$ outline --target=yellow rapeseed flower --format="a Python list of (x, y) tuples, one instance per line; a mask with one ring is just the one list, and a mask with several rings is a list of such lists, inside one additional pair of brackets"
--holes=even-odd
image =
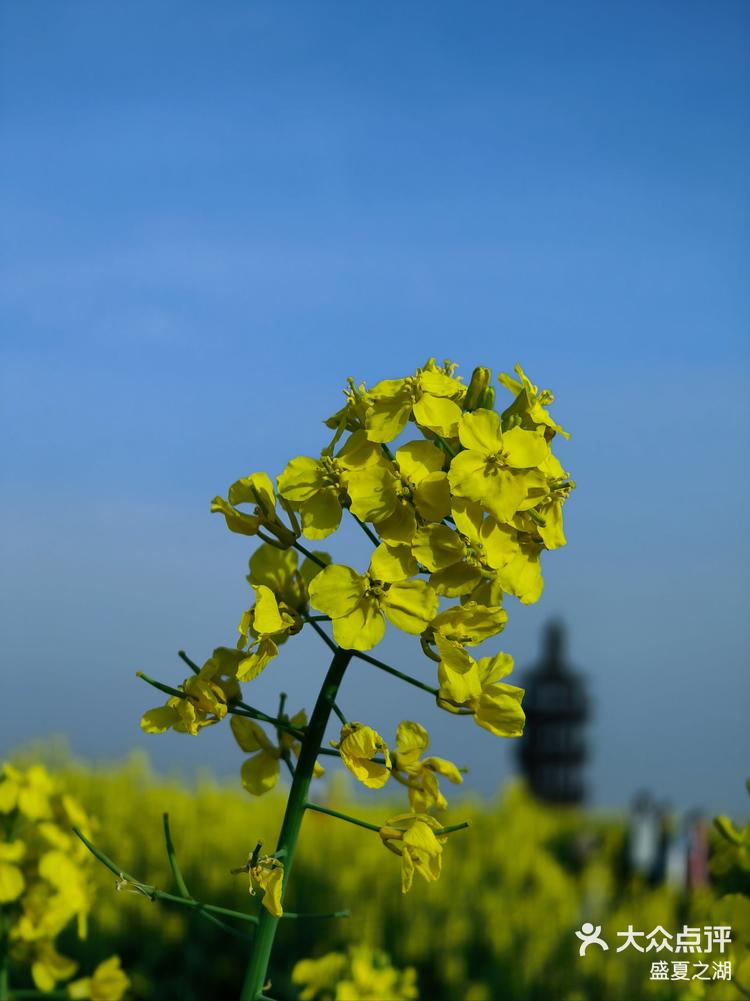
[(365, 420), (368, 437), (376, 442), (388, 442), (399, 436), (412, 416), (418, 426), (448, 439), (455, 436), (461, 415), (460, 403), (466, 391), (466, 387), (452, 375), (452, 366), (448, 363), (441, 370), (431, 358), (424, 367), (417, 370), (416, 374), (403, 379), (384, 380), (376, 384), (368, 393), (370, 403)]
[(397, 728), (396, 739), (393, 756), (393, 777), (407, 786), (410, 805), (415, 812), (424, 813), (433, 807), (442, 810), (446, 809), (448, 804), (439, 787), (438, 775), (442, 775), (455, 785), (463, 782), (462, 774), (454, 763), (445, 759), (433, 756), (422, 758), (422, 754), (429, 746), (429, 735), (425, 728), (413, 721), (402, 721)]
[[(342, 726), (339, 742), (331, 742), (332, 746), (338, 749), (343, 763), (364, 785), (370, 788), (381, 788), (387, 781), (390, 776), (391, 760), (388, 746), (382, 737), (372, 728), (357, 722), (351, 722)], [(384, 762), (377, 762), (373, 760), (379, 754), (383, 756)]]
[(294, 505), (300, 512), (303, 533), (308, 539), (319, 539), (324, 538), (336, 531), (341, 521), (342, 505), (348, 503), (347, 486), (350, 477), (380, 460), (383, 454), (376, 444), (368, 440), (363, 431), (356, 431), (349, 438), (336, 457), (324, 453), (319, 459), (306, 456), (299, 456), (289, 462), (277, 481), (279, 495)]
[(494, 411), (482, 409), (463, 415), (459, 429), (459, 437), (464, 449), (453, 458), (448, 475), (452, 493), (479, 503), (501, 522), (510, 521), (524, 501), (531, 485), (538, 480), (529, 478), (528, 472), (541, 464), (549, 453), (549, 447), (543, 435), (537, 432), (515, 427), (503, 432), (499, 415)]
[(312, 581), (309, 588), (311, 606), (332, 617), (335, 642), (346, 649), (369, 650), (382, 640), (385, 630), (385, 618), (402, 631), (417, 635), (425, 629), (438, 611), (438, 596), (427, 582), (417, 579), (408, 579), (416, 568), (407, 547), (391, 548), (381, 544), (374, 552), (368, 571), (362, 576), (348, 566), (336, 564), (326, 567)]
[(471, 711), (477, 725), (499, 736), (512, 737), (522, 736), (525, 718), (521, 703), (524, 692), (523, 688), (501, 682), (513, 669), (513, 659), (509, 654), (501, 653), (475, 661), (461, 646), (437, 636), (437, 644), (441, 657), (438, 674), (440, 684), (438, 705), (451, 711)]
[(410, 813), (396, 816), (387, 821), (379, 833), (385, 847), (401, 857), (402, 867), (401, 871), (402, 893), (408, 892), (412, 885), (415, 871), (429, 882), (438, 880), (441, 870), (443, 844), (448, 838), (436, 836), (435, 831), (441, 829), (441, 824), (433, 817), (427, 814)]

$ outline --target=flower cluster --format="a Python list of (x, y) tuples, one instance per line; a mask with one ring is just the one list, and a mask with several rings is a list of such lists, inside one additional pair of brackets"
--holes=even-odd
[[(79, 937), (85, 937), (90, 903), (89, 880), (89, 856), (83, 844), (72, 834), (73, 825), (85, 832), (89, 830), (89, 819), (73, 797), (58, 790), (55, 783), (43, 767), (35, 765), (24, 771), (6, 763), (0, 771), (0, 913), (5, 931), (0, 939), (0, 952), (8, 950), (12, 967), (29, 967), (34, 984), (39, 991), (49, 992), (76, 974), (77, 963), (58, 951), (55, 940), (71, 922), (76, 921)], [(66, 984), (67, 995), (74, 999), (94, 998), (98, 1001), (120, 1001), (129, 984), (118, 957), (114, 956), (99, 965), (92, 975)]]
[[(409, 634), (420, 636), (426, 653), (440, 662), (441, 706), (461, 706), (475, 714), (483, 693), (481, 671), (464, 649), (499, 633), (505, 625), (504, 595), (513, 595), (525, 604), (535, 602), (542, 592), (541, 553), (565, 545), (562, 508), (574, 484), (550, 448), (555, 435), (568, 436), (545, 409), (554, 399), (548, 390), (540, 391), (517, 365), (517, 378), (502, 373), (498, 379), (514, 396), (502, 413), (495, 410), (489, 370), (477, 369), (466, 387), (449, 362), (439, 367), (432, 359), (411, 377), (380, 382), (370, 390), (350, 384), (346, 406), (326, 422), (336, 433), (319, 457), (299, 456), (290, 461), (277, 479), (276, 491), (266, 474), (253, 474), (230, 487), (228, 501), (215, 497), (211, 508), (224, 514), (229, 529), (267, 539), (251, 561), (250, 582), (256, 594), (256, 606), (244, 615), (239, 629), (257, 651), (239, 679), (253, 677), (278, 653), (278, 642), (299, 629), (309, 607), (331, 618), (334, 640), (345, 649), (370, 650), (382, 640), (388, 623)], [(297, 555), (290, 549), (301, 536), (317, 541), (335, 532), (346, 509), (369, 529), (377, 545), (363, 572), (313, 553), (297, 571)], [(517, 735), (524, 720), (515, 688), (494, 684), (494, 697), (506, 693), (504, 735)], [(420, 435), (392, 450), (390, 444), (411, 426)], [(280, 522), (279, 505), (289, 514), (290, 526)], [(245, 501), (253, 506), (252, 514), (237, 509)], [(459, 600), (441, 611), (441, 601)]]
[[(344, 406), (324, 423), (334, 433), (319, 455), (298, 455), (288, 462), (275, 481), (261, 471), (242, 478), (211, 503), (232, 531), (261, 541), (248, 563), (252, 605), (240, 618), (236, 648), (221, 647), (164, 705), (143, 715), (142, 727), (152, 733), (170, 728), (190, 734), (231, 714), (234, 736), (249, 757), (242, 766), (242, 784), (257, 796), (274, 787), (283, 761), (294, 775), (294, 762), (306, 740), (306, 716), (271, 718), (242, 703), (239, 684), (253, 680), (277, 657), (283, 643), (309, 625), (334, 649), (358, 656), (431, 693), (442, 710), (472, 717), (477, 725), (498, 736), (515, 737), (523, 732), (522, 689), (505, 681), (514, 664), (507, 652), (476, 658), (469, 649), (501, 633), (507, 621), (506, 596), (527, 604), (537, 601), (543, 589), (541, 553), (565, 545), (562, 508), (575, 484), (550, 448), (556, 436), (569, 437), (547, 412), (553, 394), (534, 385), (520, 367), (497, 378), (511, 396), (503, 410), (496, 409), (491, 371), (480, 366), (465, 384), (450, 361), (439, 365), (432, 359), (405, 378), (384, 380), (368, 388), (349, 379)], [(418, 722), (402, 720), (392, 747), (370, 724), (347, 721), (340, 710), (341, 734), (323, 753), (335, 754), (364, 785), (379, 789), (392, 778), (406, 787), (412, 813), (386, 823), (380, 832), (385, 845), (401, 857), (404, 892), (416, 871), (429, 880), (437, 878), (445, 835), (428, 811), (447, 807), (438, 777), (460, 784), (462, 771), (447, 759), (426, 756), (429, 734)], [(436, 665), (436, 686), (388, 667), (366, 653), (381, 643), (389, 625), (418, 639), (423, 655)], [(304, 544), (330, 538), (339, 528), (346, 511), (373, 544), (367, 566), (352, 567)], [(278, 726), (274, 743), (257, 721)]]

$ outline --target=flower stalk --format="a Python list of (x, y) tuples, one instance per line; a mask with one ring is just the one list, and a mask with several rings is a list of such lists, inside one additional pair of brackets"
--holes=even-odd
[[(288, 882), (315, 765), (339, 688), (352, 655), (350, 650), (337, 649), (332, 659), (306, 730), (288, 799), (277, 846), (277, 852), (284, 851), (284, 876), (282, 896)], [(264, 909), (258, 920), (258, 928), (253, 941), (240, 1001), (256, 1001), (262, 994), (279, 919)]]

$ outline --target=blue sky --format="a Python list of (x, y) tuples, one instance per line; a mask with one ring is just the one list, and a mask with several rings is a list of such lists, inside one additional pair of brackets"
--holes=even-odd
[[(750, 573), (748, 429), (750, 9), (743, 3), (266, 4), (5, 2), (0, 13), (2, 278), (2, 628), (5, 654), (0, 751), (49, 732), (66, 733), (79, 753), (108, 758), (145, 744), (160, 767), (204, 763), (223, 773), (238, 763), (229, 735), (218, 727), (198, 739), (141, 737), (136, 719), (154, 701), (132, 674), (140, 667), (174, 682), (183, 677), (174, 651), (185, 646), (198, 660), (231, 638), (249, 596), (243, 577), (248, 547), (207, 512), (210, 497), (253, 468), (279, 472), (288, 458), (324, 444), (320, 420), (338, 408), (346, 375), (374, 381), (403, 374), (432, 355), (506, 371), (520, 360), (535, 380), (556, 390), (556, 415), (575, 437), (559, 449), (579, 486), (568, 507), (569, 547), (546, 559), (546, 594), (532, 609), (512, 604), (502, 644), (524, 666), (535, 660), (541, 624), (559, 614), (570, 624), (572, 658), (586, 673), (596, 705), (591, 776), (596, 801), (618, 804), (643, 785), (679, 804), (741, 809), (750, 748), (747, 725)], [(512, 747), (363, 671), (347, 683), (349, 716), (365, 715), (386, 734), (405, 712), (434, 730), (434, 751), (472, 766), (471, 783), (490, 792), (512, 766)], [(256, 683), (256, 701), (273, 704), (281, 686), (311, 705), (325, 654), (303, 638)], [(362, 559), (358, 541), (346, 537), (338, 558)], [(419, 662), (413, 646), (391, 644), (390, 654)]]

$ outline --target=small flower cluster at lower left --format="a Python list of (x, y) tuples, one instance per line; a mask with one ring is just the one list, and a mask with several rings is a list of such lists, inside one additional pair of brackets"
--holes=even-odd
[[(86, 832), (90, 830), (90, 820), (78, 803), (61, 789), (42, 766), (34, 765), (25, 770), (6, 764), (0, 767), (0, 914), (4, 931), (0, 939), (0, 960), (9, 958), (11, 977), (26, 967), (38, 991), (49, 992), (75, 975), (78, 963), (57, 951), (56, 939), (71, 922), (76, 921), (79, 937), (85, 937), (90, 903), (89, 856), (83, 845), (72, 833), (73, 825)], [(65, 989), (71, 999), (96, 999), (100, 1001), (120, 1001), (128, 989), (129, 979), (122, 970), (117, 955), (101, 963), (91, 975), (68, 983)]]

